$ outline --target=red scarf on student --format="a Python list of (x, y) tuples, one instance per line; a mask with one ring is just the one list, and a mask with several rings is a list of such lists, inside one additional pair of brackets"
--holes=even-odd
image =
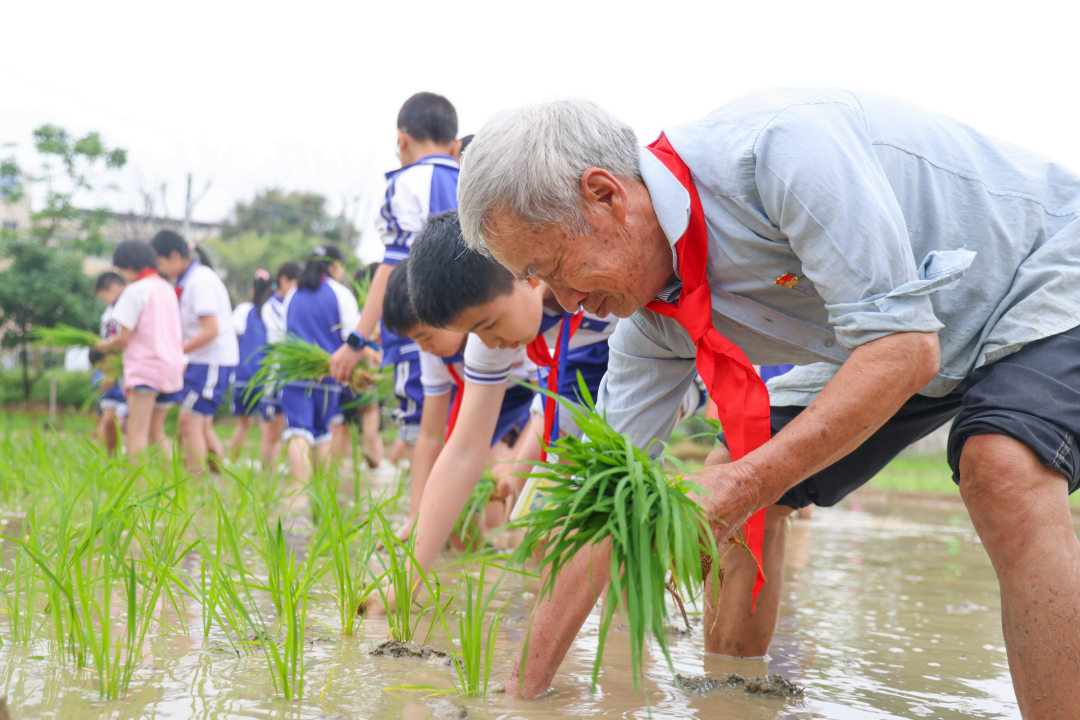
[(154, 275), (160, 275), (156, 268), (145, 268), (139, 272), (136, 277), (136, 282), (147, 277)]
[[(583, 311), (572, 314), (564, 312), (560, 325), (559, 340), (552, 355), (543, 334), (539, 334), (527, 347), (528, 357), (538, 366), (548, 368), (547, 390), (555, 394), (560, 394), (562, 377), (566, 371), (564, 366), (560, 371), (560, 358), (565, 344), (567, 353), (569, 340), (577, 331), (584, 317)], [(554, 397), (546, 396), (544, 408), (544, 428), (543, 437), (545, 444), (549, 445), (559, 438), (552, 435), (558, 433), (557, 417), (558, 407)]]
[[(680, 182), (690, 194), (690, 216), (687, 230), (675, 245), (683, 285), (677, 305), (655, 300), (646, 305), (648, 309), (675, 320), (688, 331), (697, 348), (696, 365), (718, 409), (726, 441), (733, 460), (737, 460), (768, 441), (771, 437), (769, 395), (764, 383), (741, 349), (717, 332), (712, 323), (711, 290), (706, 276), (708, 248), (706, 222), (699, 195), (688, 168), (679, 157), (664, 135), (647, 147)], [(765, 509), (761, 508), (744, 525), (745, 538), (759, 567), (753, 590), (754, 604), (765, 579), (761, 567)]]
[(456, 385), (456, 391), (454, 399), (451, 406), (448, 424), (447, 439), (452, 434), (460, 409), (465, 388), (465, 381), (453, 366), (453, 363), (448, 363), (446, 367), (453, 379)]

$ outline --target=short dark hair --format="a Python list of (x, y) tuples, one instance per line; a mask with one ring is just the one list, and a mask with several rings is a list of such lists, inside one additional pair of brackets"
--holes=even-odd
[(111, 271), (107, 271), (102, 273), (96, 278), (93, 289), (96, 294), (117, 285), (122, 286), (126, 285), (126, 281), (117, 273)]
[(458, 129), (457, 115), (454, 106), (443, 96), (427, 92), (420, 92), (409, 98), (400, 109), (397, 121), (398, 129), (406, 132), (415, 139), (422, 142), (430, 140), (442, 144), (450, 143), (456, 138)]
[(328, 270), (333, 262), (343, 263), (344, 257), (341, 251), (336, 245), (324, 244), (314, 248), (305, 265), (301, 274), (299, 282), (300, 287), (314, 290), (319, 287), (322, 277), (328, 274)]
[(182, 257), (186, 258), (190, 256), (190, 249), (186, 241), (178, 234), (169, 230), (162, 230), (155, 235), (150, 242), (157, 255), (163, 257), (169, 257), (174, 251), (179, 253)]
[(143, 241), (137, 240), (127, 240), (117, 244), (112, 257), (113, 265), (119, 268), (138, 271), (148, 268), (157, 268), (157, 254), (151, 245)]
[(395, 266), (388, 279), (383, 302), (383, 324), (392, 331), (399, 334), (406, 334), (415, 328), (420, 323), (412, 307), (409, 291), (408, 259), (404, 259)]
[(468, 249), (464, 242), (457, 211), (447, 211), (431, 219), (412, 245), (409, 260), (409, 291), (413, 311), (420, 322), (435, 327), (446, 327), (467, 310), (513, 292), (515, 279), (508, 270), (492, 259)]
[(302, 267), (300, 263), (293, 261), (287, 261), (281, 265), (274, 277), (275, 282), (283, 276), (291, 280), (297, 280), (300, 276), (302, 272)]

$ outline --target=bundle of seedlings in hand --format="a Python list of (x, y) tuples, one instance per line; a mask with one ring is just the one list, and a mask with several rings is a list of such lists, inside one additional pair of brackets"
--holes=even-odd
[[(58, 348), (75, 346), (92, 348), (102, 342), (102, 338), (96, 333), (91, 331), (78, 329), (61, 323), (52, 328), (36, 328), (34, 332), (34, 343), (42, 346)], [(122, 373), (122, 362), (120, 354), (111, 354), (106, 356), (96, 364), (104, 375), (103, 382), (107, 387), (111, 386)]]
[(669, 583), (676, 594), (691, 598), (701, 586), (703, 566), (709, 566), (717, 593), (719, 589), (717, 544), (710, 528), (714, 520), (687, 493), (705, 494), (700, 487), (680, 474), (668, 473), (644, 451), (634, 446), (628, 436), (617, 434), (597, 411), (588, 390), (579, 376), (580, 409), (564, 401), (561, 412), (570, 412), (587, 439), (566, 436), (546, 448), (560, 460), (536, 465), (544, 470), (533, 475), (551, 483), (545, 490), (546, 505), (516, 520), (511, 526), (525, 529), (525, 536), (513, 559), (520, 564), (538, 550), (544, 554), (539, 567), (545, 572), (541, 595), (552, 593), (559, 574), (578, 553), (609, 545), (611, 585), (602, 618), (597, 655), (593, 671), (594, 686), (601, 665), (606, 634), (617, 608), (628, 620), (631, 643), (631, 662), (635, 685), (639, 680), (646, 633), (651, 633), (663, 652), (674, 675), (665, 627), (669, 617), (664, 594)]
[[(249, 388), (264, 387), (299, 381), (317, 381), (330, 377), (330, 354), (322, 348), (304, 341), (291, 334), (283, 342), (265, 345), (266, 355), (259, 370), (249, 383)], [(363, 394), (375, 385), (376, 377), (360, 365), (356, 365), (348, 385), (356, 393)]]

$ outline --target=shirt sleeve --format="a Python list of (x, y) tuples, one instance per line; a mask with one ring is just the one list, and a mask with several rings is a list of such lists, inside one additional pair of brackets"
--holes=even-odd
[(381, 209), (377, 226), (385, 246), (384, 263), (393, 266), (408, 257), (412, 242), (428, 221), (431, 188), (432, 166), (423, 164), (408, 168), (391, 177), (388, 182), (384, 203)]
[(421, 381), (424, 396), (439, 396), (451, 392), (454, 387), (455, 383), (443, 359), (429, 352), (420, 351)]
[[(220, 290), (224, 290), (224, 286), (211, 269), (203, 267), (206, 272), (198, 272), (186, 285), (183, 291), (182, 297), (184, 301), (191, 302), (189, 306), (195, 317), (218, 316), (222, 307), (219, 302), (220, 298), (218, 284), (222, 284)], [(231, 307), (228, 314), (231, 321)]]
[(244, 302), (239, 304), (234, 308), (232, 316), (232, 323), (234, 331), (237, 336), (241, 336), (246, 332), (248, 317), (253, 307), (253, 303), (248, 302)]
[(755, 146), (757, 190), (767, 216), (789, 240), (792, 251), (800, 258), (803, 272), (823, 300), (839, 343), (850, 350), (891, 333), (912, 331), (935, 332), (944, 327), (935, 316), (928, 294), (942, 285), (918, 271), (908, 235), (908, 228), (898, 201), (877, 158), (865, 120), (859, 108), (841, 103), (795, 105), (783, 111), (760, 135)]
[(486, 347), (477, 335), (469, 334), (464, 353), (464, 368), (466, 381), (481, 384), (499, 384), (507, 381), (512, 367), (527, 358), (524, 348), (512, 349), (493, 349)]
[(125, 287), (113, 308), (112, 320), (128, 330), (134, 330), (148, 301), (149, 295), (148, 288), (141, 280)]
[[(659, 455), (663, 448), (652, 440), (667, 441), (675, 427), (682, 402), (697, 375), (694, 357), (686, 358), (669, 349), (672, 344), (664, 333), (666, 320), (649, 311), (639, 311), (629, 319), (619, 322), (609, 341), (609, 365), (599, 388), (597, 407), (601, 414), (605, 413), (609, 422), (616, 432), (628, 434), (635, 446), (646, 449), (653, 458)], [(687, 335), (682, 344), (690, 343)]]

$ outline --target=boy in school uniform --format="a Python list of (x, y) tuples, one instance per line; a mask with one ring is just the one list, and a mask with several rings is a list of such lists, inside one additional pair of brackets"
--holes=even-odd
[[(97, 401), (99, 416), (95, 429), (95, 435), (103, 444), (108, 455), (115, 455), (119, 447), (119, 423), (127, 414), (127, 404), (123, 389), (122, 378), (118, 378), (111, 386), (102, 390)], [(100, 321), (100, 335), (103, 340), (110, 340), (120, 333), (120, 325), (113, 317), (114, 308), (127, 283), (118, 273), (107, 271), (98, 276), (95, 281), (94, 292), (106, 305)], [(100, 370), (94, 375), (100, 378)]]
[(158, 256), (158, 268), (162, 275), (174, 279), (178, 298), (186, 361), (179, 422), (180, 439), (185, 449), (185, 464), (190, 472), (200, 472), (206, 467), (208, 450), (218, 457), (224, 457), (224, 447), (212, 428), (213, 417), (224, 402), (230, 376), (239, 362), (238, 342), (232, 324), (232, 306), (224, 284), (215, 272), (199, 257), (193, 256), (185, 240), (172, 231), (160, 231), (150, 242)]
[[(420, 329), (412, 334), (419, 340), (434, 329), (469, 335), (463, 354), (463, 387), (454, 429), (430, 471), (419, 508), (415, 557), (425, 570), (432, 565), (483, 472), (502, 403), (510, 391), (513, 366), (531, 361), (539, 366), (539, 383), (572, 401), (577, 399), (577, 374), (581, 374), (594, 397), (607, 366), (608, 340), (616, 326), (617, 318), (601, 318), (582, 311), (570, 314), (561, 309), (547, 285), (532, 279), (517, 284), (510, 272), (493, 260), (466, 249), (455, 210), (432, 219), (413, 245), (408, 270), (410, 301)], [(557, 413), (557, 402), (540, 402), (541, 413), (519, 444), (514, 462), (528, 466), (542, 458), (540, 435), (549, 441), (569, 433), (580, 434), (568, 413)], [(499, 481), (499, 491), (508, 495), (502, 520), (507, 519), (514, 502), (519, 479), (505, 474)], [(371, 604), (373, 613), (383, 612), (381, 605)]]
[[(389, 329), (416, 342), (420, 348), (421, 383), (424, 395), (422, 412), (411, 470), (412, 491), (409, 522), (398, 533), (399, 539), (407, 540), (416, 517), (427, 480), (443, 447), (455, 426), (461, 406), (467, 373), (464, 362), (465, 352), (489, 366), (502, 351), (485, 348), (477, 337), (453, 330), (431, 327), (419, 321), (412, 309), (408, 284), (408, 260), (404, 260), (395, 267), (388, 280), (384, 302), (383, 322)], [(504, 462), (514, 458), (517, 444), (528, 426), (534, 392), (520, 383), (537, 383), (536, 365), (526, 358), (517, 358), (509, 369), (508, 376), (499, 378), (507, 386), (500, 405), (487, 407), (485, 411), (497, 414), (487, 460), (496, 476), (507, 470)], [(471, 342), (474, 348), (467, 350)]]
[[(345, 383), (362, 357), (373, 363), (380, 360), (373, 337), (382, 317), (383, 302), (387, 281), (395, 265), (408, 256), (414, 239), (431, 216), (457, 207), (458, 152), (456, 111), (446, 97), (422, 91), (410, 97), (401, 108), (397, 121), (397, 140), (402, 167), (387, 174), (387, 188), (377, 224), (386, 248), (383, 261), (373, 275), (368, 296), (359, 321), (347, 342), (331, 357), (331, 376)], [(382, 365), (394, 365), (395, 393), (399, 402), (393, 414), (399, 428), (399, 439), (406, 444), (405, 454), (410, 460), (419, 430), (423, 399), (420, 382), (419, 347), (409, 339), (392, 332), (384, 326), (381, 331)]]

